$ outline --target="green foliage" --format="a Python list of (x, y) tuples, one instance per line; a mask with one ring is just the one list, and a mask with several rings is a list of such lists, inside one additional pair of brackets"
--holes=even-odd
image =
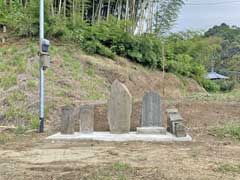
[[(164, 41), (166, 59), (165, 66), (166, 71), (195, 79), (209, 91), (215, 92), (219, 90), (228, 91), (234, 87), (231, 83), (218, 84), (203, 79), (205, 73), (210, 69), (212, 60), (214, 60), (217, 67), (227, 67), (231, 70), (237, 70), (240, 57), (240, 43), (239, 39), (240, 35), (240, 29), (236, 27), (230, 27), (225, 24), (211, 28), (204, 34), (197, 32), (191, 32), (172, 34), (163, 38), (163, 34), (168, 31), (172, 24), (176, 19), (178, 10), (183, 4), (183, 0), (171, 1), (167, 1), (157, 2), (159, 6), (158, 12), (154, 16), (152, 33), (148, 33), (137, 35), (133, 34), (135, 23), (132, 19), (126, 20), (116, 18), (115, 15), (109, 16), (107, 20), (103, 18), (99, 18), (96, 22), (91, 21), (91, 12), (86, 11), (92, 6), (92, 1), (86, 1), (85, 7), (82, 6), (82, 2), (75, 7), (75, 9), (71, 9), (72, 4), (67, 4), (65, 14), (63, 13), (65, 8), (59, 9), (51, 2), (46, 0), (45, 19), (45, 28), (46, 36), (50, 38), (55, 38), (76, 43), (86, 52), (90, 54), (98, 54), (113, 59), (117, 55), (125, 57), (133, 61), (149, 67), (162, 69), (162, 57), (163, 39)], [(0, 21), (5, 22), (8, 27), (13, 30), (12, 32), (19, 36), (37, 36), (39, 25), (39, 1), (34, 1), (30, 0), (26, 7), (17, 1), (12, 1), (12, 6), (4, 5), (4, 3), (0, 3)], [(21, 55), (16, 57), (12, 62), (0, 62), (0, 70), (8, 71), (9, 66), (14, 67), (14, 73), (24, 73), (26, 70), (26, 63), (25, 56)], [(79, 63), (73, 58), (69, 59), (65, 57), (64, 65), (72, 68), (75, 79), (79, 79), (80, 75)], [(0, 84), (5, 90), (16, 83), (16, 77), (0, 78)], [(36, 78), (38, 75), (38, 68), (32, 69), (32, 73)], [(34, 88), (34, 83), (28, 82), (29, 88)], [(147, 1), (138, 1), (139, 5), (144, 5)], [(86, 14), (82, 13), (85, 8)], [(0, 56), (5, 53), (0, 52)]]
[(65, 39), (67, 37), (69, 37), (71, 32), (68, 27), (67, 24), (68, 19), (60, 16), (53, 16), (53, 17), (51, 16), (46, 23), (46, 33), (48, 37), (51, 37)]
[(232, 91), (235, 85), (235, 81), (227, 80), (219, 80), (221, 81), (217, 81), (217, 83), (219, 86), (221, 91), (226, 92)]
[(212, 92), (216, 92), (220, 90), (220, 89), (219, 85), (215, 82), (207, 79), (200, 79), (199, 81), (200, 83), (207, 91)]
[(30, 36), (34, 36), (38, 34), (39, 14), (38, 16), (39, 8), (39, 1), (30, 1), (27, 8), (22, 7), (22, 5), (17, 1), (13, 1), (11, 6), (6, 9), (7, 13), (6, 11), (5, 21), (6, 21), (9, 28), (14, 30), (14, 33), (18, 35), (19, 36), (27, 37)]
[(240, 47), (240, 28), (235, 26), (230, 26), (224, 23), (222, 24), (209, 29), (205, 34), (205, 37), (218, 37), (222, 39), (223, 40), (219, 43), (222, 49), (219, 53), (220, 57), (219, 57), (215, 60), (216, 68), (220, 69), (224, 69), (227, 71), (225, 72), (232, 71), (239, 71), (239, 67)]
[(162, 0), (162, 3), (160, 3), (160, 7), (156, 8), (158, 9), (156, 14), (155, 17), (156, 21), (154, 27), (155, 25), (155, 31), (157, 35), (161, 35), (169, 31), (171, 27), (172, 27), (178, 16), (178, 12), (184, 3), (184, 1), (182, 0), (175, 0), (171, 1), (167, 0)]

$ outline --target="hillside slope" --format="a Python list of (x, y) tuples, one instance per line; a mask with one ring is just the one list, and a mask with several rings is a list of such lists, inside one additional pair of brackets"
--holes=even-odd
[[(51, 55), (52, 59), (51, 68), (46, 71), (45, 76), (45, 92), (46, 104), (45, 111), (48, 122), (54, 121), (59, 116), (58, 112), (60, 107), (63, 105), (81, 102), (105, 100), (108, 98), (111, 84), (117, 78), (128, 87), (135, 100), (141, 99), (145, 91), (150, 90), (158, 91), (162, 96), (163, 88), (163, 75), (161, 71), (144, 68), (143, 66), (130, 62), (127, 60), (119, 57), (114, 60), (109, 59), (98, 56), (90, 56), (81, 51), (76, 45), (59, 43), (55, 42), (51, 47)], [(38, 52), (38, 42), (27, 39), (20, 39), (20, 40), (7, 43), (1, 46), (0, 51), (0, 105), (1, 109), (0, 114), (0, 125), (12, 124), (17, 125), (30, 124), (33, 128), (37, 126), (38, 118), (39, 90), (39, 68), (37, 52)], [(172, 74), (167, 73), (165, 83), (165, 98), (171, 98), (178, 99), (183, 97), (187, 94), (197, 92), (205, 92), (193, 79), (180, 78)]]

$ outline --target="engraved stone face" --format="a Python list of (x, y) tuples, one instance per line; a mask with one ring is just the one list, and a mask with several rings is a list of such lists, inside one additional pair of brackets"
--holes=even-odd
[(110, 98), (108, 102), (108, 121), (111, 133), (119, 134), (124, 133), (128, 133), (130, 130), (130, 125), (132, 109), (132, 97), (129, 91), (125, 85), (121, 83), (117, 80), (115, 80), (112, 85), (111, 88), (111, 93)]
[(79, 122), (80, 126), (80, 132), (83, 133), (92, 133), (94, 130), (94, 106), (92, 105), (83, 105), (81, 106), (80, 107), (80, 124)]
[(75, 108), (72, 106), (66, 106), (62, 108), (61, 125), (61, 134), (72, 134), (74, 133), (75, 117)]
[(158, 93), (151, 91), (150, 92), (146, 92), (143, 98), (142, 113), (141, 126), (144, 127), (158, 127), (162, 126), (162, 120), (161, 103), (160, 96)]

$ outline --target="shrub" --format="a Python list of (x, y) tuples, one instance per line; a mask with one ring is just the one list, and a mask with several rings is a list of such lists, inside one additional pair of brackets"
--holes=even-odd
[(13, 1), (11, 7), (6, 14), (5, 20), (7, 23), (8, 27), (9, 27), (14, 30), (13, 32), (17, 35), (22, 37), (35, 36), (38, 34), (39, 20), (39, 6), (38, 1), (30, 1), (27, 8), (22, 7), (19, 3), (18, 1)]
[(111, 50), (110, 48), (109, 50), (109, 48), (105, 46), (100, 43), (98, 43), (97, 46), (97, 51), (96, 52), (101, 55), (104, 56), (105, 56), (109, 58), (114, 59), (115, 55)]
[(235, 86), (235, 82), (230, 80), (219, 80), (221, 81), (217, 81), (217, 83), (219, 86), (221, 91), (226, 92), (233, 90), (234, 86)]
[(59, 16), (54, 16), (50, 18), (49, 19), (47, 23), (46, 30), (47, 35), (50, 37), (58, 38), (66, 40), (68, 40), (70, 36), (71, 38), (71, 32), (67, 26), (67, 18), (66, 18)]
[(203, 80), (200, 80), (200, 83), (207, 91), (212, 92), (216, 92), (220, 90), (220, 88), (218, 84), (216, 84), (216, 82), (209, 80), (205, 79), (201, 79)]

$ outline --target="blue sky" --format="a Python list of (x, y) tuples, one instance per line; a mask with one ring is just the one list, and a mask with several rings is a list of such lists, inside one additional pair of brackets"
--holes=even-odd
[(184, 6), (181, 10), (177, 21), (175, 27), (174, 25), (173, 31), (197, 30), (206, 30), (214, 25), (218, 25), (224, 22), (231, 25), (236, 25), (240, 26), (240, 0), (186, 0)]

